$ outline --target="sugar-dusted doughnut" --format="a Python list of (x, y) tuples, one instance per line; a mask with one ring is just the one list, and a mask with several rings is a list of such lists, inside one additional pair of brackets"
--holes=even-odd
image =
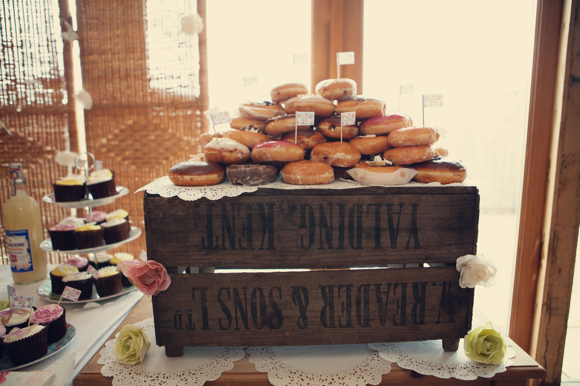
[(333, 114), (335, 107), (333, 102), (318, 95), (306, 94), (304, 95), (299, 95), (286, 101), (284, 107), (287, 114), (294, 114), (298, 111), (305, 112), (314, 112), (316, 117), (327, 117)]
[(355, 81), (351, 79), (345, 78), (338, 79), (329, 79), (321, 81), (316, 85), (315, 89), (315, 93), (327, 99), (334, 100), (342, 100), (346, 98), (351, 98), (357, 96), (357, 85)]
[(231, 119), (230, 123), (230, 127), (237, 130), (256, 129), (263, 132), (266, 125), (266, 123), (263, 119), (252, 118), (240, 115), (235, 117)]
[(287, 83), (273, 88), (270, 93), (271, 98), (274, 103), (281, 103), (298, 95), (308, 94), (308, 90), (307, 86), (301, 83)]
[(411, 167), (417, 171), (414, 180), (425, 183), (438, 182), (442, 184), (459, 183), (463, 182), (467, 176), (467, 171), (460, 163), (456, 162), (428, 161), (412, 165)]
[(433, 148), (430, 146), (412, 146), (410, 147), (399, 147), (386, 150), (383, 154), (383, 158), (397, 165), (409, 165), (426, 161), (432, 160), (440, 156), (442, 157), (447, 155), (447, 151), (445, 149), (437, 148)]
[(352, 145), (347, 142), (342, 142), (338, 141), (336, 142), (328, 142), (317, 145), (312, 150), (310, 159), (314, 161), (319, 161), (327, 163), (332, 166), (341, 167), (352, 167), (360, 161), (361, 155), (359, 151)]
[(281, 163), (297, 161), (304, 159), (305, 151), (303, 148), (293, 143), (282, 141), (269, 141), (255, 146), (252, 150), (251, 157), (253, 162), (258, 163)]
[(218, 184), (224, 179), (224, 168), (215, 162), (195, 161), (189, 161), (176, 164), (170, 170), (168, 174), (169, 178), (175, 185), (182, 186), (205, 186)]
[(428, 127), (416, 127), (406, 127), (394, 130), (388, 134), (388, 146), (395, 147), (419, 146), (426, 145), (432, 145), (439, 139), (440, 135), (438, 130)]
[(352, 176), (355, 181), (372, 185), (402, 185), (407, 183), (414, 177), (417, 172), (410, 168), (402, 166), (398, 166), (384, 165), (376, 166), (374, 162), (361, 162), (353, 168), (348, 170), (348, 174)]
[(370, 134), (380, 135), (387, 134), (397, 129), (410, 126), (413, 124), (410, 118), (404, 115), (394, 114), (389, 114), (384, 116), (379, 116), (370, 118), (363, 121), (360, 126), (360, 130), (362, 135), (372, 135)]
[(356, 119), (363, 119), (383, 115), (385, 111), (385, 102), (376, 99), (360, 97), (353, 97), (355, 98), (350, 98), (339, 101), (335, 108), (335, 112), (340, 115), (341, 113), (348, 112), (356, 112)]
[(342, 126), (341, 128), (341, 117), (330, 117), (324, 119), (318, 123), (317, 128), (325, 137), (338, 139), (342, 137), (343, 140), (348, 140), (355, 137), (359, 131), (358, 126), (354, 125)]
[(239, 184), (249, 186), (253, 186), (262, 185), (273, 182), (276, 178), (278, 171), (276, 167), (272, 165), (267, 165), (248, 163), (250, 164), (239, 164), (231, 165), (226, 168), (226, 174), (229, 180), (234, 184)]
[(250, 156), (250, 151), (247, 146), (228, 138), (215, 138), (204, 147), (204, 153), (207, 160), (223, 164), (243, 163), (247, 162)]
[(383, 153), (388, 147), (387, 136), (367, 135), (369, 136), (361, 136), (353, 138), (348, 142), (355, 147), (363, 155), (374, 155)]
[(326, 137), (319, 132), (312, 129), (303, 130), (297, 130), (297, 139), (295, 142), (296, 135), (294, 131), (288, 132), (282, 136), (282, 140), (288, 142), (295, 143), (300, 146), (306, 150), (309, 150), (313, 148), (317, 145), (326, 141)]
[(247, 117), (254, 118), (262, 120), (267, 120), (276, 116), (283, 115), (285, 112), (284, 108), (279, 104), (274, 103), (267, 101), (263, 102), (249, 102), (241, 104), (239, 108), (240, 114)]
[[(294, 131), (296, 123), (295, 115), (284, 115), (282, 116), (274, 117), (266, 122), (265, 132), (269, 135), (273, 136), (283, 134), (287, 132)], [(298, 130), (307, 129), (311, 126), (298, 126)]]
[(212, 133), (206, 132), (201, 134), (198, 138), (200, 144), (202, 148), (202, 149), (215, 138), (221, 138), (223, 137), (222, 133)]
[(326, 163), (317, 161), (309, 161), (305, 160), (303, 161), (291, 162), (284, 166), (281, 171), (281, 175), (282, 179), (285, 183), (299, 185), (312, 185), (327, 184), (334, 181), (334, 171), (332, 167)]
[(233, 130), (223, 133), (223, 137), (226, 138), (231, 139), (240, 143), (251, 149), (255, 146), (261, 143), (267, 142), (272, 140), (271, 137), (259, 132), (255, 129), (251, 130)]

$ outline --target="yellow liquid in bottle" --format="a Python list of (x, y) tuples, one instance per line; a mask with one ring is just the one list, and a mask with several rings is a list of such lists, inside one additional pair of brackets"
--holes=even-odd
[(28, 256), (28, 247), (27, 244), (24, 249), (19, 247), (22, 243), (26, 244), (26, 238), (21, 235), (25, 232), (19, 232), (18, 235), (10, 238), (14, 243), (12, 247), (9, 246), (8, 236), (6, 244), (8, 254), (11, 261), (11, 267), (14, 267), (13, 262), (18, 256), (19, 264), (29, 256), (31, 261), (33, 270), (25, 272), (15, 272), (12, 268), (12, 274), (14, 283), (19, 284), (32, 283), (46, 278), (47, 274), (47, 266), (43, 250), (39, 248), (43, 238), (40, 210), (38, 202), (33, 198), (27, 195), (26, 191), (18, 189), (15, 195), (10, 198), (3, 206), (3, 214), (4, 226), (7, 235), (12, 231), (22, 231), (27, 230), (30, 251)]

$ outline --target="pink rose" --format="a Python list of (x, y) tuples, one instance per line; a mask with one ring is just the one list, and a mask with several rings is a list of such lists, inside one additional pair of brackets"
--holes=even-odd
[(142, 293), (153, 296), (167, 289), (171, 283), (171, 280), (164, 266), (158, 262), (150, 261), (133, 260), (119, 263), (118, 268), (137, 288)]
[(10, 371), (5, 371), (7, 372), (0, 372), (0, 384), (5, 382), (7, 379), (7, 377), (6, 377), (9, 372)]

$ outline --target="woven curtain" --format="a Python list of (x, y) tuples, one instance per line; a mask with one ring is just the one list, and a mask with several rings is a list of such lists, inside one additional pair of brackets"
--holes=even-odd
[[(205, 0), (145, 0), (139, 1), (95, 0), (77, 0), (79, 41), (80, 45), (83, 86), (92, 96), (93, 108), (85, 111), (86, 149), (103, 162), (103, 166), (114, 171), (117, 185), (128, 187), (131, 193), (109, 205), (95, 209), (108, 212), (118, 209), (128, 210), (132, 225), (144, 230), (143, 207), (143, 193), (133, 194), (136, 190), (157, 178), (165, 176), (173, 164), (189, 159), (189, 155), (199, 152), (197, 138), (207, 125), (202, 113), (207, 107), (206, 85), (200, 81), (200, 73), (205, 74), (205, 32), (200, 35), (183, 33), (182, 24), (198, 13), (205, 17)], [(144, 235), (135, 241), (126, 244), (111, 252), (125, 251), (136, 255), (146, 248)]]
[[(65, 80), (64, 55), (58, 0), (0, 0), (0, 43), (2, 47), (0, 59), (0, 119), (12, 134), (0, 129), (0, 207), (11, 197), (12, 182), (9, 178), (9, 162), (22, 162), (27, 181), (27, 192), (40, 203), (45, 238), (49, 237), (47, 229), (68, 215), (68, 211), (57, 206), (41, 202), (44, 195), (52, 192), (52, 182), (67, 173), (67, 169), (57, 165), (54, 160), (57, 152), (71, 148), (71, 137), (77, 138), (73, 113)], [(3, 221), (0, 224), (1, 264), (9, 264), (5, 248)], [(63, 254), (49, 254), (50, 263), (55, 263), (63, 258)]]

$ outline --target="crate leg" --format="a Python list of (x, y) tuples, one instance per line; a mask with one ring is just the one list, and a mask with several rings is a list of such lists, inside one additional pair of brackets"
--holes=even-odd
[(443, 339), (442, 342), (442, 344), (444, 351), (457, 351), (459, 346), (459, 343), (460, 339)]
[(167, 357), (179, 357), (183, 356), (184, 349), (183, 346), (165, 346), (165, 353)]

